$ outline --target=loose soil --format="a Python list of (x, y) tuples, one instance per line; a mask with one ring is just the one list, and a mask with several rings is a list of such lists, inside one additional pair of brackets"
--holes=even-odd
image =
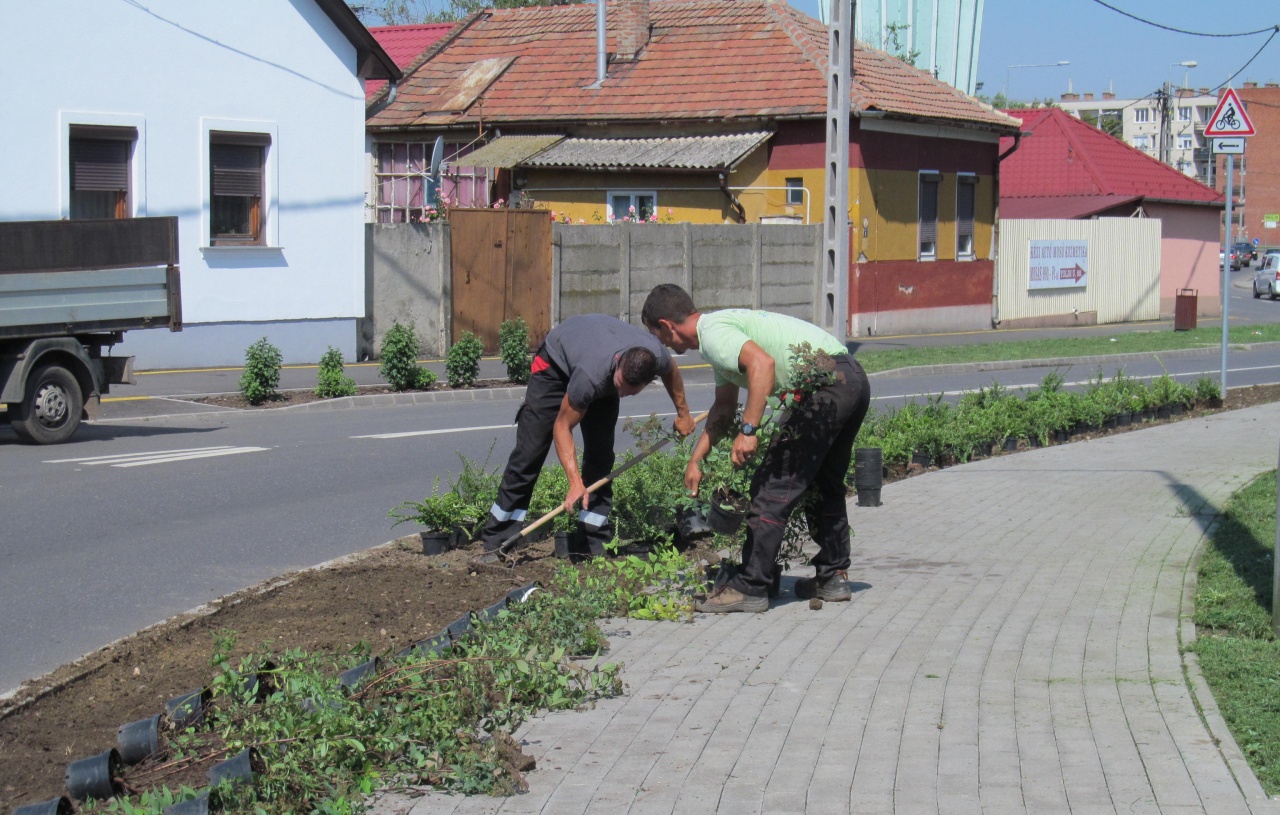
[[(284, 575), (133, 635), (27, 684), (0, 707), (0, 811), (62, 795), (66, 764), (114, 746), (118, 726), (162, 712), (166, 700), (206, 684), (213, 676), (210, 664), (215, 633), (230, 628), (238, 633), (234, 659), (268, 642), (273, 652), (289, 648), (343, 655), (363, 641), (374, 654), (392, 653), (436, 633), (466, 612), (487, 607), (513, 588), (535, 581), (548, 582), (556, 567), (549, 541), (529, 545), (515, 569), (493, 568), (473, 570), (466, 565), (479, 551), (467, 548), (432, 557), (424, 556), (415, 534), (317, 568)], [(1223, 409), (1236, 409), (1280, 400), (1280, 385), (1232, 389)], [(1213, 411), (1186, 413), (1183, 420)], [(889, 479), (913, 474), (899, 471)]]
[[(331, 398), (318, 396), (313, 389), (281, 390), (274, 399), (269, 399), (255, 405), (238, 393), (215, 394), (187, 398), (186, 401), (235, 409), (274, 409), (321, 401)], [(452, 388), (446, 382), (438, 382), (426, 388), (409, 390), (401, 393), (414, 393), (444, 391), (460, 391), (512, 387), (519, 387), (507, 379), (478, 379), (469, 387)], [(354, 396), (364, 396), (397, 393), (389, 385), (359, 386)], [(183, 399), (183, 397), (168, 397), (172, 399)]]

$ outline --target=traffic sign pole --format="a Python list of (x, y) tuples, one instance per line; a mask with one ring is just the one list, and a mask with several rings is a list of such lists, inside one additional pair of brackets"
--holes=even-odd
[(1233, 212), (1232, 202), (1233, 196), (1233, 183), (1234, 155), (1229, 153), (1226, 158), (1226, 237), (1223, 251), (1222, 286), (1222, 320), (1220, 388), (1224, 404), (1227, 396), (1227, 376), (1228, 330), (1230, 283), (1230, 249), (1232, 244)]

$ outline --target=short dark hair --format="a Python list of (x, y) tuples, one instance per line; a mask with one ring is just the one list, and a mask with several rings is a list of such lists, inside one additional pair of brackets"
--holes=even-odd
[(680, 286), (668, 283), (659, 285), (650, 292), (643, 306), (641, 318), (646, 327), (656, 328), (661, 320), (667, 320), (673, 323), (679, 323), (696, 312), (691, 296)]
[(638, 346), (627, 349), (619, 358), (618, 366), (621, 371), (624, 381), (633, 386), (647, 385), (657, 374), (657, 359), (654, 353), (647, 348)]

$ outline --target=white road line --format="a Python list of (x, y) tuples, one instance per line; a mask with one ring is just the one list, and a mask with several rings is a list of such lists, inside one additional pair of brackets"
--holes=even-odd
[(80, 458), (71, 458), (46, 461), (42, 463), (79, 463), (84, 462), (107, 463), (113, 460), (133, 459), (145, 456), (160, 455), (230, 449), (230, 446), (216, 446), (200, 448), (190, 448), (150, 452), (152, 453), (130, 453)]
[(515, 424), (502, 424), (504, 425), (481, 426), (418, 431), (352, 436), (353, 439), (394, 439), (419, 436), (449, 434), (473, 431), (479, 431), (514, 428)]
[(191, 453), (183, 455), (156, 458), (126, 463), (112, 464), (116, 467), (132, 467), (176, 461), (183, 461), (195, 459), (255, 452), (266, 451), (271, 448), (253, 447), (242, 447), (216, 451), (208, 451), (201, 453)]
[(131, 454), (121, 454), (93, 457), (53, 460), (46, 461), (43, 463), (75, 463), (87, 466), (104, 465), (123, 468), (230, 455), (253, 452), (267, 451), (271, 448), (216, 446), (218, 447), (194, 448)]

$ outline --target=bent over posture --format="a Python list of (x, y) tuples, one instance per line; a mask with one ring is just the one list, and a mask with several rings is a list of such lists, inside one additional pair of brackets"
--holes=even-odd
[(804, 343), (833, 357), (838, 381), (819, 387), (785, 412), (772, 444), (765, 451), (752, 480), (741, 571), (695, 607), (702, 612), (765, 611), (788, 518), (811, 485), (818, 496), (813, 533), (820, 550), (812, 560), (816, 576), (797, 583), (797, 595), (835, 601), (849, 600), (851, 593), (846, 582), (850, 548), (845, 483), (855, 438), (869, 408), (870, 388), (865, 372), (838, 339), (810, 323), (784, 315), (748, 309), (729, 309), (703, 314), (697, 311), (689, 294), (675, 284), (662, 284), (650, 292), (642, 311), (643, 324), (665, 345), (678, 352), (697, 348), (714, 371), (716, 388), (707, 428), (695, 445), (685, 476), (685, 488), (696, 495), (702, 476), (700, 463), (734, 419), (741, 386), (747, 389), (746, 401), (732, 447), (732, 462), (740, 467), (757, 454), (756, 430), (762, 420), (769, 395), (791, 390), (794, 362), (789, 348)]
[[(486, 551), (495, 551), (523, 525), (536, 482), (552, 443), (570, 483), (564, 502), (567, 511), (579, 506), (579, 536), (590, 554), (603, 554), (604, 544), (613, 538), (613, 526), (609, 518), (613, 493), (610, 483), (588, 494), (586, 486), (609, 474), (615, 461), (614, 440), (620, 398), (640, 393), (655, 376), (660, 377), (676, 409), (675, 431), (685, 437), (695, 426), (687, 405), (680, 372), (667, 350), (646, 331), (607, 315), (581, 315), (566, 319), (550, 331), (532, 361), (525, 399), (517, 415), (516, 443), (508, 461), (497, 497), (481, 535)], [(572, 429), (581, 425), (583, 460), (579, 471)]]

